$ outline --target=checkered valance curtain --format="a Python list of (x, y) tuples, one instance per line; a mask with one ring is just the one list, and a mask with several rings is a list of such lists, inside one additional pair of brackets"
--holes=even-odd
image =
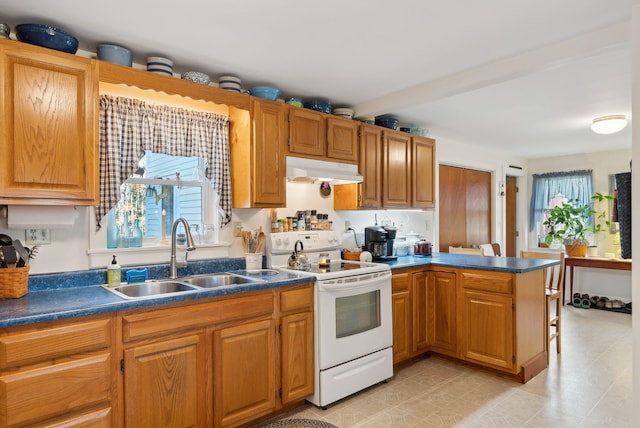
[(139, 160), (144, 156), (145, 150), (163, 154), (178, 156), (198, 156), (204, 158), (208, 164), (206, 174), (220, 198), (220, 208), (226, 213), (222, 224), (227, 224), (231, 219), (231, 193), (229, 151), (229, 122), (228, 117), (215, 113), (193, 111), (175, 107), (151, 105), (139, 100), (106, 95), (102, 95), (100, 102), (100, 149), (100, 204), (96, 209), (96, 222), (99, 230), (101, 220), (120, 198), (120, 185), (137, 170)]

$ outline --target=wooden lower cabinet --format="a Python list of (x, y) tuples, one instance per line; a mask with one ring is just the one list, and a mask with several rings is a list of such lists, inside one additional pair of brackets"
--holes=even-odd
[(118, 425), (115, 411), (117, 396), (112, 380), (116, 372), (116, 364), (113, 347), (114, 325), (112, 317), (102, 316), (70, 321), (43, 323), (20, 327), (3, 329), (0, 334), (0, 427), (42, 426), (55, 427), (77, 427), (81, 426), (106, 427)]
[(276, 382), (275, 325), (273, 319), (265, 319), (215, 330), (213, 336), (213, 345), (214, 413), (216, 426), (236, 426), (272, 412), (276, 407)]
[(407, 272), (394, 272), (392, 278), (392, 308), (393, 330), (393, 363), (397, 364), (410, 358), (413, 352), (412, 347), (412, 323), (411, 286), (411, 274)]
[(429, 331), (428, 342), (433, 350), (454, 356), (457, 355), (458, 348), (457, 343), (457, 316), (458, 312), (457, 307), (457, 286), (456, 282), (457, 276), (455, 272), (439, 271), (430, 272), (428, 293), (429, 309)]
[(124, 351), (124, 393), (125, 427), (190, 427), (205, 426), (207, 404), (205, 391), (207, 383), (202, 380), (206, 378), (205, 340), (203, 332), (133, 347)]
[(463, 351), (462, 355), (464, 359), (504, 369), (511, 370), (515, 362), (515, 357), (513, 347), (513, 301), (511, 297), (498, 294), (469, 291), (465, 291), (463, 298)]
[(125, 427), (233, 427), (247, 425), (278, 410), (287, 404), (302, 400), (313, 393), (313, 303), (313, 283), (277, 288), (209, 302), (145, 312), (136, 311), (123, 315), (124, 365), (124, 393)]
[(393, 272), (392, 293), (394, 365), (427, 352), (434, 352), (488, 367), (514, 376), (523, 382), (534, 376), (546, 367), (545, 327), (544, 320), (545, 297), (541, 270), (517, 274), (511, 273), (455, 268), (430, 267), (399, 270)]

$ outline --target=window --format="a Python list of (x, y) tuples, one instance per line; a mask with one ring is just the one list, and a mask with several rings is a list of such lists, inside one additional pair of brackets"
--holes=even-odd
[[(133, 176), (121, 185), (121, 198), (107, 218), (107, 222), (115, 222), (115, 224), (107, 224), (107, 248), (155, 246), (164, 239), (169, 239), (172, 226), (176, 218), (183, 217), (188, 221), (195, 241), (202, 241), (201, 237), (205, 215), (204, 210), (207, 193), (213, 191), (205, 177), (206, 164), (202, 158), (164, 155), (146, 151), (144, 157), (140, 160), (138, 169)], [(178, 231), (183, 233), (181, 224)]]
[(592, 204), (591, 198), (593, 194), (592, 174), (592, 170), (580, 170), (582, 171), (558, 172), (554, 172), (542, 174), (533, 174), (533, 180), (530, 213), (530, 231), (537, 229), (539, 241), (544, 239), (544, 231), (542, 227), (546, 210), (564, 201), (573, 200), (577, 200), (579, 205)]

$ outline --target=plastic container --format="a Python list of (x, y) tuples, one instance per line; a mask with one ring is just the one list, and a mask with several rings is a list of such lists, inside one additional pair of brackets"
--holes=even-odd
[(107, 285), (112, 287), (120, 285), (121, 279), (121, 266), (117, 263), (116, 256), (117, 255), (113, 255), (112, 263), (107, 267)]

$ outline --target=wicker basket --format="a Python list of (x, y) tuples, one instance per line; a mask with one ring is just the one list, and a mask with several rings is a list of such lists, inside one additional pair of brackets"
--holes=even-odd
[(0, 299), (13, 298), (19, 298), (27, 294), (28, 288), (28, 282), (29, 266), (24, 267), (10, 268), (4, 268), (0, 269)]
[(346, 260), (356, 261), (360, 261), (360, 259), (361, 251), (352, 251), (344, 250), (343, 253), (343, 259)]

